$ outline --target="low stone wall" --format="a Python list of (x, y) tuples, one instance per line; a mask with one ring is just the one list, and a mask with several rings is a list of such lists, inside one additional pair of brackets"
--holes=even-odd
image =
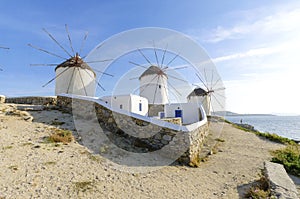
[(175, 158), (173, 159), (192, 166), (197, 166), (200, 160), (199, 156), (204, 140), (208, 133), (208, 128), (207, 123), (198, 127), (191, 131), (182, 131), (181, 126), (172, 124), (173, 126), (178, 127), (177, 129), (168, 127), (170, 123), (162, 121), (160, 126), (156, 124), (131, 115), (126, 114), (113, 111), (98, 103), (84, 99), (80, 99), (63, 96), (58, 96), (57, 101), (57, 105), (64, 109), (69, 111), (72, 110), (72, 105), (76, 107), (76, 111), (71, 111), (75, 117), (83, 117), (87, 120), (91, 120), (93, 117), (88, 107), (94, 107), (97, 119), (98, 122), (102, 129), (107, 129), (103, 131), (112, 143), (118, 147), (124, 150), (138, 153), (155, 152), (159, 151), (159, 156), (164, 156), (170, 159)]
[(267, 179), (272, 193), (279, 199), (284, 199), (289, 198), (294, 199), (298, 198), (297, 194), (297, 190), (295, 185), (286, 172), (283, 166), (283, 165), (275, 163), (269, 162), (265, 162), (264, 165), (265, 174)]
[(182, 125), (182, 120), (179, 116), (178, 118), (162, 118), (161, 120), (175, 124), (180, 125)]
[(56, 105), (57, 103), (57, 97), (53, 96), (47, 97), (35, 97), (32, 96), (28, 97), (12, 97), (6, 98), (5, 102), (7, 103), (22, 104), (26, 104), (43, 105)]

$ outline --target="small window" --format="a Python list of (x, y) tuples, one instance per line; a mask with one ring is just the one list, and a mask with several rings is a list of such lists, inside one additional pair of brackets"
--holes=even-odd
[(123, 105), (121, 103), (120, 108), (121, 109), (123, 109)]
[(139, 111), (142, 111), (142, 103), (139, 103)]
[(161, 85), (157, 86), (161, 89)]

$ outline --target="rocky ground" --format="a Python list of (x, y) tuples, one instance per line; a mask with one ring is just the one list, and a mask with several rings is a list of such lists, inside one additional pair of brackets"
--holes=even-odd
[[(15, 105), (0, 104), (0, 199), (17, 198), (120, 198), (209, 198), (242, 198), (246, 188), (258, 179), (263, 167), (263, 162), (271, 158), (269, 151), (281, 148), (284, 146), (260, 138), (252, 134), (234, 128), (226, 123), (219, 138), (218, 147), (213, 150), (216, 154), (211, 155), (206, 162), (202, 163), (199, 168), (193, 168), (178, 165), (166, 166), (150, 172), (138, 173), (122, 172), (114, 167), (113, 163), (99, 155), (93, 154), (81, 143), (79, 139), (68, 144), (59, 144), (47, 143), (44, 138), (48, 136), (57, 128), (70, 129), (76, 134), (75, 128), (72, 122), (72, 116), (58, 110), (45, 110), (35, 107), (35, 111), (17, 111)], [(28, 110), (32, 109), (24, 106), (17, 109)]]

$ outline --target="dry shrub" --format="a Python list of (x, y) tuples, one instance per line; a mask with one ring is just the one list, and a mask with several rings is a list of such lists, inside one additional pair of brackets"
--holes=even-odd
[(272, 199), (277, 197), (273, 196), (270, 190), (268, 182), (265, 176), (262, 175), (260, 179), (246, 192), (245, 197), (245, 198), (258, 199)]
[(73, 141), (74, 140), (74, 136), (73, 136), (71, 131), (69, 130), (55, 129), (53, 132), (47, 139), (48, 142), (53, 143), (62, 142), (63, 144), (67, 144)]

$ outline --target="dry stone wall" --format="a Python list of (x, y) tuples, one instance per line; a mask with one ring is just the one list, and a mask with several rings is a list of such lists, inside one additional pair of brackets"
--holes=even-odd
[(207, 123), (198, 127), (191, 131), (182, 131), (181, 126), (172, 124), (179, 128), (169, 128), (168, 122), (162, 121), (160, 126), (156, 124), (131, 115), (113, 111), (105, 107), (98, 103), (84, 99), (72, 98), (64, 96), (58, 96), (56, 104), (67, 111), (71, 111), (72, 107), (76, 106), (76, 111), (72, 110), (74, 117), (83, 117), (87, 120), (91, 120), (93, 116), (89, 107), (94, 107), (98, 123), (100, 124), (101, 128), (106, 129), (104, 132), (111, 142), (117, 146), (127, 151), (138, 153), (142, 153), (158, 151), (163, 151), (159, 154), (168, 158), (173, 158), (178, 161), (193, 166), (197, 166), (200, 160), (199, 156), (204, 140), (208, 133), (208, 128)]
[(26, 104), (43, 105), (56, 105), (57, 103), (57, 97), (53, 96), (54, 97), (37, 97), (31, 96), (33, 97), (14, 97), (6, 98), (5, 102), (7, 103), (22, 104)]

